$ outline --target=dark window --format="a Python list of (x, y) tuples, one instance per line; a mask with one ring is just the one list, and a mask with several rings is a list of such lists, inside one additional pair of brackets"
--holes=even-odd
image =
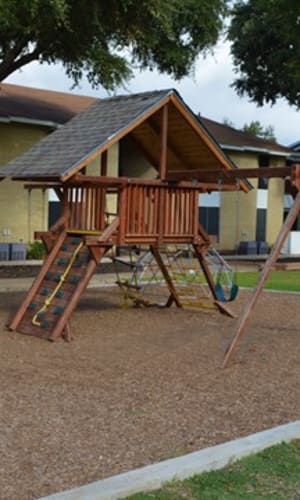
[(270, 156), (265, 154), (261, 154), (263, 155), (259, 155), (258, 161), (259, 167), (269, 167), (270, 163)]
[(259, 178), (258, 181), (258, 189), (268, 189), (268, 179), (266, 178)]
[(48, 228), (50, 228), (58, 219), (61, 215), (61, 202), (59, 201), (51, 201), (49, 202), (48, 213)]
[(219, 236), (219, 220), (220, 216), (219, 214), (220, 210), (219, 207), (199, 207), (199, 221), (205, 230), (209, 235)]
[(266, 241), (266, 216), (267, 212), (266, 209), (257, 209), (256, 218), (256, 240), (259, 241)]
[[(258, 163), (259, 167), (269, 167), (270, 163), (270, 159), (269, 155), (268, 155), (262, 154), (264, 155), (259, 155), (258, 159)], [(259, 178), (258, 181), (258, 188), (261, 189), (267, 189), (268, 187), (268, 179), (266, 178)]]

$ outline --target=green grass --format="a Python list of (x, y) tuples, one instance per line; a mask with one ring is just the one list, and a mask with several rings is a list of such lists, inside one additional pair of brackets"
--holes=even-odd
[(291, 443), (275, 446), (264, 451), (235, 463), (222, 470), (198, 475), (182, 482), (174, 482), (167, 485), (162, 489), (154, 492), (137, 494), (128, 498), (132, 500), (229, 500), (256, 500), (260, 499), (279, 500), (293, 500), (300, 499), (300, 439)]
[[(266, 283), (265, 288), (269, 289), (285, 291), (296, 291), (300, 292), (300, 270), (295, 271), (272, 271)], [(252, 288), (256, 284), (258, 279), (259, 273), (255, 272), (238, 272), (237, 275), (237, 283), (239, 286)]]

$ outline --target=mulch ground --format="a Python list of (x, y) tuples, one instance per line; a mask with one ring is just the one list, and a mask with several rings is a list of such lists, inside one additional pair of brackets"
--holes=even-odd
[[(1, 353), (0, 376), (0, 499), (28, 500), (73, 487), (154, 462), (173, 457), (300, 418), (300, 340), (299, 336), (300, 310), (300, 295), (265, 293), (262, 297), (235, 359), (229, 368), (222, 371), (220, 365), (225, 348), (237, 321), (217, 314), (174, 309), (120, 309), (120, 298), (116, 288), (88, 291), (71, 322), (76, 341), (69, 344), (62, 341), (52, 343), (6, 331), (5, 324), (20, 302), (22, 294), (0, 294), (0, 331)], [(247, 292), (242, 292), (233, 307), (236, 312), (240, 312), (248, 297)]]

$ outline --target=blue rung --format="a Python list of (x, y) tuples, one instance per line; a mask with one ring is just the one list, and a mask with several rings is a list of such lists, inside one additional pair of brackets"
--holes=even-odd
[(49, 325), (48, 321), (42, 321), (41, 324), (41, 328), (46, 329), (50, 326)]
[(67, 259), (60, 257), (57, 261), (58, 264), (61, 265), (65, 265), (67, 263)]
[(45, 315), (45, 311), (42, 311), (37, 314), (38, 319), (42, 319)]
[(42, 288), (40, 292), (41, 295), (46, 295), (44, 296), (48, 295), (49, 291), (49, 289), (47, 288)]
[(45, 279), (48, 280), (52, 279), (52, 273), (51, 272), (47, 272), (45, 276)]
[(55, 274), (55, 281), (58, 282), (59, 282), (61, 278), (61, 274), (57, 274), (56, 276)]
[(70, 281), (71, 282), (69, 283), (76, 284), (80, 281), (80, 277), (78, 276), (71, 276)]
[(75, 261), (74, 266), (74, 267), (79, 268), (82, 266), (82, 261), (79, 260)]
[(71, 241), (73, 245), (77, 245), (81, 242), (81, 238), (79, 237), (73, 237)]
[(62, 307), (58, 306), (57, 305), (54, 309), (54, 314), (59, 315), (61, 315), (63, 313), (64, 309)]
[(60, 298), (62, 298), (64, 293), (63, 292), (62, 290), (58, 290), (55, 295), (55, 297)]
[(61, 247), (62, 250), (65, 251), (68, 249), (68, 244), (67, 243), (63, 243)]
[(33, 310), (36, 309), (37, 304), (33, 302), (31, 302), (28, 307), (29, 310)]

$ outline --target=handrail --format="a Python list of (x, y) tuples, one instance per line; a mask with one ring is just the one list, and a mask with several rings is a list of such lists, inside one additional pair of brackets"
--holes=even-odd
[(64, 184), (71, 187), (73, 186), (92, 187), (98, 186), (115, 187), (120, 187), (128, 185), (138, 185), (145, 186), (162, 187), (167, 189), (171, 187), (186, 188), (202, 192), (213, 191), (220, 191), (220, 189), (227, 191), (236, 191), (237, 188), (235, 184), (229, 185), (224, 184), (220, 187), (219, 183), (209, 182), (197, 182), (172, 179), (168, 179), (164, 180), (160, 179), (147, 179), (135, 178), (119, 177), (97, 176), (88, 176), (80, 174), (76, 174)]
[[(121, 219), (116, 240), (118, 245), (141, 243), (158, 244), (166, 242), (184, 243), (187, 239), (189, 243), (199, 239), (198, 216), (198, 201), (199, 189), (180, 186), (176, 184), (166, 184), (161, 181), (127, 180), (123, 183), (123, 178), (117, 179), (113, 178), (113, 182), (118, 184), (115, 201), (117, 205), (117, 216)], [(105, 227), (105, 214), (109, 197), (106, 178), (103, 183), (103, 177), (100, 182), (95, 185), (77, 183), (67, 183), (64, 190), (64, 207), (70, 214), (67, 225), (70, 229), (87, 230), (98, 230), (102, 231)]]

